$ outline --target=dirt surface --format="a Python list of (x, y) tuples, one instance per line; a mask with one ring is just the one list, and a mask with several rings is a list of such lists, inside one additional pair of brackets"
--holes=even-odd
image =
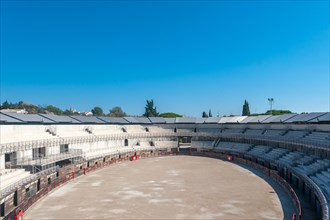
[(78, 178), (51, 193), (33, 206), (24, 214), (24, 219), (138, 219), (284, 219), (290, 219), (293, 212), (293, 206), (289, 198), (280, 187), (272, 182), (268, 183), (260, 177), (266, 178), (263, 174), (237, 165), (230, 162), (202, 157), (181, 156), (153, 158), (123, 163), (99, 170)]

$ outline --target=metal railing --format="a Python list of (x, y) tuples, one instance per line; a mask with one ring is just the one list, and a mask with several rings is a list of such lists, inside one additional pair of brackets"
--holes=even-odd
[(8, 195), (14, 191), (19, 187), (27, 184), (34, 181), (44, 175), (45, 175), (56, 172), (59, 168), (59, 166), (55, 166), (55, 167), (50, 168), (39, 172), (35, 174), (32, 174), (29, 176), (19, 180), (16, 182), (8, 186), (0, 191), (0, 198), (3, 198)]
[(83, 151), (80, 149), (69, 149), (69, 151), (58, 154), (54, 154), (43, 157), (42, 157), (35, 159), (24, 160), (24, 158), (21, 160), (20, 160), (17, 162), (19, 166), (32, 165), (30, 166), (41, 165), (39, 166), (50, 164), (59, 161), (72, 158), (75, 157), (83, 156)]

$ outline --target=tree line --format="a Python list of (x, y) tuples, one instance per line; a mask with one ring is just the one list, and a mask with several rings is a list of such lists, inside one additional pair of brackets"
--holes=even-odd
[[(58, 107), (51, 105), (42, 106), (24, 102), (20, 101), (16, 103), (12, 103), (5, 100), (0, 106), (0, 110), (9, 109), (25, 109), (27, 113), (32, 114), (50, 114), (70, 116), (71, 115), (83, 115), (79, 111), (72, 109), (67, 109), (63, 110)], [(182, 115), (175, 113), (171, 112), (159, 113), (152, 99), (146, 101), (145, 112), (142, 116), (147, 117), (164, 117), (169, 118), (182, 117)], [(116, 106), (111, 109), (106, 114), (100, 106), (96, 106), (89, 111), (95, 116), (123, 117), (130, 116), (125, 112), (124, 112), (120, 106)]]
[[(6, 101), (0, 105), (0, 110), (7, 109), (24, 109), (30, 114), (35, 114), (39, 113), (60, 115), (64, 115), (68, 116), (73, 115), (81, 115), (82, 113), (72, 109), (67, 109), (63, 110), (55, 106), (51, 105), (43, 106), (39, 105), (35, 105), (21, 101), (13, 103)], [(172, 112), (168, 112), (160, 113), (158, 112), (153, 100), (146, 100), (145, 113), (141, 116), (148, 117), (163, 117), (168, 118), (183, 117), (182, 115)], [(124, 112), (120, 106), (116, 106), (111, 109), (106, 114), (101, 107), (95, 106), (90, 112), (95, 116), (123, 117), (130, 116), (125, 112)], [(268, 111), (264, 113), (257, 113), (251, 114), (250, 111), (249, 104), (247, 100), (245, 100), (242, 109), (242, 116), (270, 115), (270, 114), (275, 115), (288, 114), (293, 112), (287, 110), (276, 110)], [(213, 117), (212, 113), (210, 108), (208, 113), (204, 111), (202, 114), (202, 118)]]

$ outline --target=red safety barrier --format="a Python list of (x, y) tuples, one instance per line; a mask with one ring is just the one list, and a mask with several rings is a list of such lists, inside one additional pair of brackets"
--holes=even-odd
[(292, 217), (292, 220), (296, 220), (296, 213), (294, 213)]
[(72, 172), (72, 180), (74, 180), (75, 172)]
[(134, 155), (130, 157), (130, 160), (133, 161), (137, 160), (139, 157), (136, 155)]
[(227, 160), (232, 161), (234, 159), (232, 155), (227, 155)]
[(23, 210), (21, 210), (17, 213), (19, 214), (16, 214), (14, 219), (17, 220), (22, 220), (23, 218)]

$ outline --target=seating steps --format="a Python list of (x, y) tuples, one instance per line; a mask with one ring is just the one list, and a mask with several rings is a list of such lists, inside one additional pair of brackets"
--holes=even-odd
[(266, 130), (263, 135), (266, 136), (270, 136), (277, 137), (282, 136), (285, 132), (285, 130), (275, 130), (269, 129), (271, 130)]
[(269, 150), (270, 152), (272, 148), (268, 146), (259, 145), (255, 146), (247, 152), (250, 154), (257, 155), (255, 156), (260, 156), (269, 152)]
[(262, 156), (268, 159), (270, 159), (275, 160), (288, 153), (289, 151), (288, 149), (280, 148), (273, 148), (272, 150)]
[(247, 129), (244, 133), (244, 134), (249, 135), (262, 135), (264, 131), (265, 130), (257, 129)]
[(25, 169), (12, 169), (8, 172), (5, 168), (5, 171), (1, 170), (0, 181), (0, 190), (1, 190), (31, 175), (30, 172), (25, 171)]
[(307, 132), (305, 131), (291, 131), (291, 130), (287, 132), (284, 136), (284, 137), (289, 138), (293, 138), (298, 139), (302, 138), (307, 135)]
[(216, 149), (222, 149), (234, 151), (239, 152), (246, 152), (252, 148), (252, 145), (250, 144), (235, 143), (231, 142), (220, 142), (216, 147)]
[(330, 167), (330, 165), (328, 161), (326, 160), (319, 160), (321, 159), (315, 161), (315, 162), (308, 165), (299, 165), (296, 167), (294, 167), (294, 169), (303, 174), (309, 175), (313, 175), (318, 172), (329, 167)]
[(284, 155), (278, 159), (278, 161), (284, 164), (291, 165), (293, 165), (296, 160), (305, 156), (305, 154), (301, 152), (295, 151), (291, 152), (290, 152)]
[(227, 134), (242, 134), (244, 131), (244, 129), (224, 129), (223, 128), (222, 133)]

